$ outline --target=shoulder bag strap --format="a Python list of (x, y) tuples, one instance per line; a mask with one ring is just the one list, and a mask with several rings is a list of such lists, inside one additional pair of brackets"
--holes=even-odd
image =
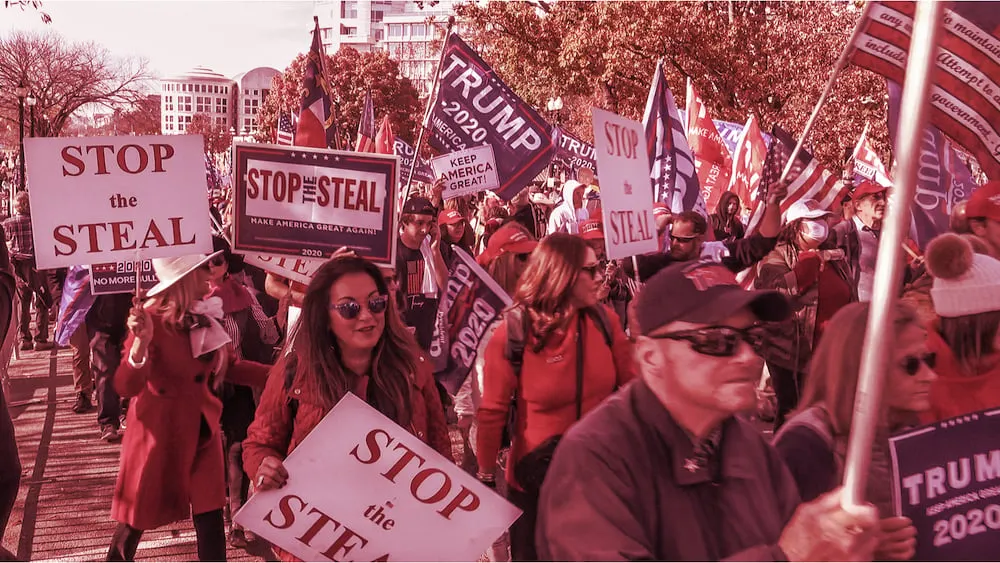
[(576, 417), (578, 421), (582, 416), (583, 385), (584, 369), (584, 351), (583, 344), (585, 321), (585, 311), (581, 310), (578, 317), (578, 332), (576, 340)]

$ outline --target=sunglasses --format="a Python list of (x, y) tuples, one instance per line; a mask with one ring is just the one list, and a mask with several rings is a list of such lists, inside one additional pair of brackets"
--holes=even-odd
[(671, 234), (670, 237), (671, 241), (674, 242), (688, 243), (694, 241), (697, 237), (697, 235), (688, 237), (678, 236)]
[(216, 266), (216, 267), (224, 265), (226, 263), (226, 259), (224, 256), (220, 255), (211, 259), (209, 262), (212, 266)]
[(586, 273), (590, 275), (590, 277), (595, 278), (598, 273), (599, 272), (603, 271), (602, 265), (599, 263), (587, 266), (581, 266), (581, 271)]
[(908, 376), (914, 376), (920, 371), (921, 365), (925, 365), (932, 370), (936, 364), (936, 353), (927, 353), (919, 356), (909, 355), (903, 358), (900, 363), (900, 366)]
[(717, 357), (731, 357), (736, 354), (740, 341), (744, 341), (759, 353), (766, 340), (766, 336), (762, 325), (754, 325), (744, 329), (739, 329), (726, 326), (716, 326), (657, 335), (652, 335), (647, 337), (654, 339), (683, 340), (688, 342), (692, 350), (701, 354)]
[[(333, 304), (329, 306), (330, 310), (336, 310), (344, 320), (354, 320), (361, 314), (361, 304), (353, 300), (348, 302)], [(379, 295), (368, 299), (367, 308), (372, 314), (381, 314), (386, 310), (388, 303), (388, 297), (384, 295)]]

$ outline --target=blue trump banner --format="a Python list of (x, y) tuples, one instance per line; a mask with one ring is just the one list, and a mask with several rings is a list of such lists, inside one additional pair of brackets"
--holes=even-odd
[(451, 34), (445, 44), (438, 97), (434, 104), (430, 125), (430, 146), (444, 154), (487, 144), (493, 147), (500, 183), (498, 195), (508, 201), (544, 170), (549, 164), (555, 151), (554, 130), (533, 108), (522, 100), (500, 79), (489, 65), (456, 34)]
[(916, 561), (963, 561), (996, 559), (1000, 543), (1000, 408), (965, 415), (922, 427), (890, 438), (890, 450), (894, 474), (893, 489), (896, 514), (910, 518), (917, 531)]
[(555, 154), (553, 158), (568, 167), (571, 171), (575, 171), (581, 168), (588, 168), (596, 173), (597, 169), (595, 146), (572, 135), (562, 128), (557, 128), (557, 140)]

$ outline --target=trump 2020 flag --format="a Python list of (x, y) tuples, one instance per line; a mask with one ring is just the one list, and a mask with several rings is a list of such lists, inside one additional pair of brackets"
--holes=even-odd
[(648, 152), (650, 161), (654, 201), (664, 202), (675, 214), (692, 209), (707, 217), (708, 213), (701, 192), (694, 158), (687, 141), (683, 123), (680, 118), (673, 95), (666, 83), (663, 73), (663, 60), (657, 63), (643, 118)]
[(431, 134), (429, 144), (436, 150), (447, 153), (484, 145), (492, 146), (500, 184), (497, 195), (506, 200), (511, 199), (549, 165), (555, 152), (554, 129), (534, 109), (515, 94), (483, 59), (456, 34), (451, 34), (446, 41), (438, 96), (434, 103), (429, 126)]

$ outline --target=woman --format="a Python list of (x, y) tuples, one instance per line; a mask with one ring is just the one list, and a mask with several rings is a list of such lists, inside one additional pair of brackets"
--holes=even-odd
[(758, 264), (758, 274), (754, 285), (759, 289), (773, 289), (792, 296), (797, 304), (796, 312), (789, 320), (769, 328), (769, 345), (763, 351), (777, 402), (775, 429), (780, 428), (786, 416), (797, 404), (813, 348), (828, 321), (840, 308), (857, 299), (843, 252), (836, 249), (828, 241), (831, 230), (828, 222), (832, 214), (822, 209), (815, 200), (803, 200), (792, 205), (786, 215), (787, 224), (779, 234), (778, 242), (774, 250)]
[[(378, 267), (364, 259), (348, 256), (331, 259), (316, 272), (306, 292), (299, 328), (287, 352), (272, 370), (243, 447), (244, 469), (253, 477), (257, 491), (282, 487), (289, 477), (282, 462), (302, 441), (346, 393), (351, 392), (367, 401), (370, 405), (450, 459), (451, 445), (443, 410), (433, 377), (431, 364), (420, 352), (412, 336), (402, 323), (394, 303), (388, 296), (388, 287)], [(294, 560), (290, 554), (281, 553), (282, 560)]]
[[(854, 303), (843, 308), (834, 317), (815, 354), (799, 410), (777, 434), (774, 443), (796, 481), (803, 501), (808, 502), (842, 484), (847, 443), (851, 428), (863, 346), (870, 307), (869, 303)], [(915, 311), (900, 304), (894, 312), (895, 344), (872, 454), (866, 496), (884, 516), (893, 514), (892, 499), (892, 477), (888, 436), (917, 424), (918, 414), (930, 408), (929, 393), (936, 376), (934, 370), (935, 356), (927, 350), (925, 330), (920, 326)], [(878, 550), (878, 559), (907, 560), (914, 555), (916, 530), (908, 518), (886, 517), (882, 520), (883, 539)]]
[(940, 318), (928, 334), (928, 348), (937, 355), (939, 379), (931, 389), (931, 409), (922, 416), (927, 423), (1000, 406), (1000, 261), (984, 254), (975, 253), (971, 244), (959, 235), (944, 234), (929, 242), (925, 255), (927, 267), (934, 279), (930, 293), (935, 312)]
[[(219, 236), (213, 238), (213, 247), (218, 254), (209, 260), (209, 278), (210, 296), (222, 299), (223, 314), (222, 324), (231, 341), (228, 351), (238, 359), (250, 358), (267, 364), (273, 363), (274, 347), (280, 337), (273, 320), (267, 317), (253, 293), (233, 276), (233, 269), (242, 266), (242, 261), (234, 261), (228, 243)], [(218, 392), (223, 405), (221, 421), (227, 465), (229, 500), (227, 518), (227, 523), (246, 501), (249, 488), (249, 479), (243, 471), (242, 460), (242, 444), (256, 407), (253, 389), (225, 381)], [(255, 539), (254, 535), (233, 524), (228, 533), (230, 546), (244, 547)]]
[[(510, 529), (512, 557), (518, 561), (537, 560), (534, 537), (539, 488), (546, 464), (534, 462), (576, 421), (599, 404), (615, 390), (633, 377), (631, 346), (614, 312), (606, 308), (597, 309), (603, 270), (594, 252), (580, 236), (556, 233), (542, 240), (529, 259), (515, 291), (512, 305), (486, 346), (482, 401), (477, 413), (478, 435), (476, 449), (480, 481), (494, 484), (497, 460), (513, 396), (515, 400), (511, 450), (506, 468), (508, 498), (525, 512)], [(510, 357), (505, 353), (512, 343), (523, 351), (519, 357)], [(518, 473), (523, 477), (531, 475), (531, 482), (522, 483)]]
[(240, 361), (226, 351), (230, 340), (221, 325), (222, 303), (218, 298), (205, 299), (209, 292), (209, 261), (220, 253), (152, 260), (159, 283), (149, 291), (146, 303), (133, 308), (127, 323), (131, 333), (124, 345), (125, 357), (115, 373), (114, 382), (120, 397), (133, 397), (127, 416), (128, 430), (123, 441), (121, 463), (112, 503), (112, 517), (120, 523), (112, 539), (107, 560), (133, 560), (142, 532), (193, 516), (200, 561), (222, 561), (227, 556), (223, 509), (226, 495), (225, 472), (220, 425), (222, 404), (212, 391), (220, 386), (224, 379), (261, 388), (266, 379), (267, 367), (257, 363)]

